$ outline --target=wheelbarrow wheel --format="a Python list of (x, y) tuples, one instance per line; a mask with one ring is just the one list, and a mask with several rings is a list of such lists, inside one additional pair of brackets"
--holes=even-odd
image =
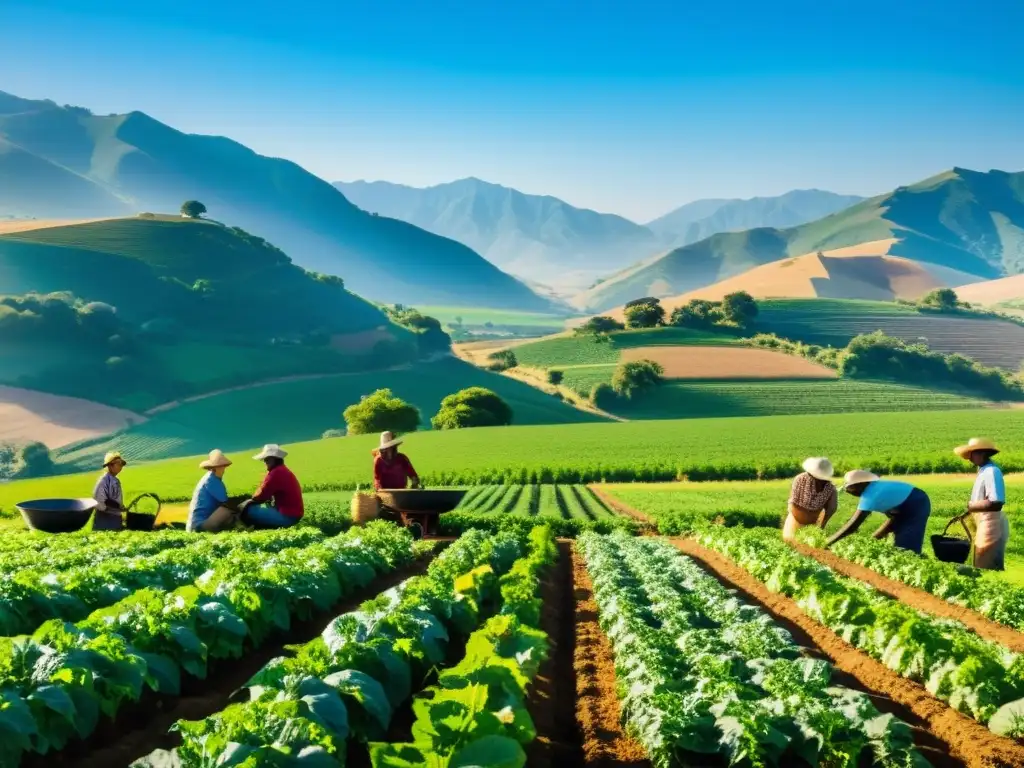
[(417, 522), (411, 522), (407, 527), (415, 541), (422, 539), (424, 531), (421, 523)]

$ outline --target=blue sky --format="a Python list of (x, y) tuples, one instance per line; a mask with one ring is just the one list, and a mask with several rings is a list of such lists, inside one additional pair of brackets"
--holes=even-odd
[(616, 2), (561, 0), (309, 2), (189, 2), (106, 0), (4, 0), (0, 9), (0, 90), (116, 113), (137, 109), (188, 132), (228, 135), (265, 154), (287, 157), (328, 180), (383, 179), (421, 186), (471, 175), (645, 221), (693, 199), (777, 194), (792, 188), (816, 187), (861, 194), (881, 192), (954, 166), (1024, 170), (1024, 70), (1019, 53), (1024, 4), (1018, 0), (886, 0)]

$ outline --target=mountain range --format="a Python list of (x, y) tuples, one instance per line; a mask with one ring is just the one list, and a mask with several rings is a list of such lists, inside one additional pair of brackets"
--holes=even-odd
[(422, 189), (383, 181), (334, 182), (347, 198), (365, 210), (406, 221), (431, 232), (462, 242), (480, 253), (502, 269), (516, 276), (548, 284), (563, 290), (581, 289), (633, 262), (719, 232), (762, 226), (791, 226), (816, 219), (863, 199), (819, 190), (797, 190), (784, 195), (743, 200), (698, 200), (644, 225), (613, 214), (578, 208), (555, 197), (534, 195), (474, 178), (467, 178)]
[(349, 289), (373, 299), (389, 302), (486, 306), (534, 310), (548, 310), (552, 304), (463, 244), (394, 219), (368, 213), (349, 202), (339, 190), (290, 161), (263, 156), (225, 137), (184, 134), (141, 112), (97, 117), (84, 108), (24, 99), (0, 91), (0, 217), (71, 218), (119, 217), (143, 212), (174, 213), (185, 199), (198, 199), (206, 205), (212, 218), (239, 226), (276, 244), (301, 266), (342, 277)]
[(1024, 272), (1024, 174), (993, 170), (985, 173), (958, 168), (861, 202), (820, 219), (802, 225), (785, 228), (764, 227), (720, 233), (653, 258), (617, 274), (572, 299), (581, 310), (602, 311), (643, 296), (671, 297), (704, 288), (763, 264), (822, 251), (845, 249), (844, 256), (864, 255), (902, 257), (921, 264), (941, 284), (953, 286), (973, 279), (986, 280)]

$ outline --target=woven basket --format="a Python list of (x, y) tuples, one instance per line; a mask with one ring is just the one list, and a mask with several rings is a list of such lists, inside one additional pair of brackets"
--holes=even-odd
[(379, 510), (379, 506), (376, 494), (370, 494), (357, 492), (353, 494), (351, 501), (351, 516), (352, 522), (356, 525), (362, 525), (378, 517)]

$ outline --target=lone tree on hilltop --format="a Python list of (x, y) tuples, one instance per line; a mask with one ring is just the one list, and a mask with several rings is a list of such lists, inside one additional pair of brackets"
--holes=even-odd
[(663, 324), (665, 316), (665, 310), (657, 299), (647, 299), (644, 303), (627, 305), (624, 312), (627, 327), (632, 329), (641, 328), (653, 328)]
[(189, 218), (198, 218), (207, 213), (207, 209), (205, 205), (199, 201), (195, 200), (186, 200), (181, 206), (180, 211), (182, 216)]
[(940, 288), (930, 292), (920, 300), (920, 304), (928, 307), (932, 307), (940, 310), (947, 311), (955, 310), (960, 304), (957, 294), (953, 289), (947, 288)]
[(620, 322), (608, 316), (594, 316), (574, 330), (577, 335), (592, 334), (600, 334), (624, 330), (624, 325)]
[(434, 429), (443, 430), (490, 426), (505, 426), (512, 423), (513, 415), (512, 409), (501, 397), (491, 390), (480, 387), (470, 387), (448, 396), (442, 401), (440, 409), (430, 422)]
[(741, 291), (728, 294), (722, 300), (722, 313), (725, 320), (741, 327), (748, 326), (756, 320), (759, 309), (755, 300), (748, 292)]
[(384, 388), (362, 398), (359, 403), (354, 404), (345, 409), (343, 416), (347, 426), (348, 434), (355, 435), (387, 431), (402, 433), (416, 431), (420, 422), (420, 412), (416, 407), (394, 395), (390, 389)]
[(615, 393), (621, 397), (630, 399), (635, 395), (655, 388), (663, 382), (664, 370), (660, 364), (648, 359), (620, 363), (613, 374), (611, 386)]

